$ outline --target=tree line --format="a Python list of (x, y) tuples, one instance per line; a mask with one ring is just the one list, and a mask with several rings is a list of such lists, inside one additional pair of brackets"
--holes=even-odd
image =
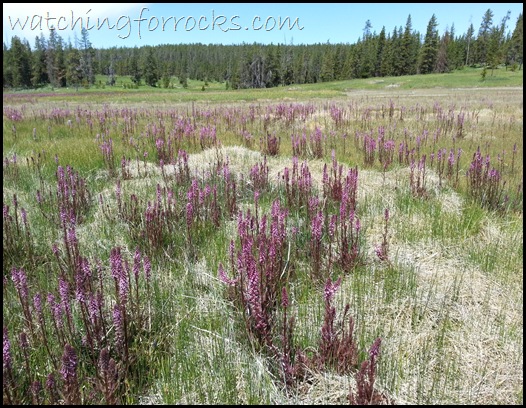
[(47, 40), (41, 32), (32, 48), (27, 40), (13, 36), (9, 47), (3, 42), (3, 88), (37, 88), (48, 85), (55, 87), (89, 87), (95, 85), (95, 75), (106, 75), (106, 85), (115, 85), (117, 76), (128, 76), (136, 86), (142, 84), (167, 87), (173, 86), (173, 77), (177, 77), (180, 84), (187, 87), (187, 79), (223, 82), (231, 89), (272, 87), (362, 78), (450, 72), (465, 66), (479, 66), (491, 69), (503, 64), (508, 69), (521, 69), (523, 60), (523, 43), (522, 12), (518, 17), (513, 31), (507, 30), (510, 12), (500, 21), (494, 22), (494, 14), (489, 8), (484, 15), (477, 34), (472, 23), (465, 34), (457, 35), (454, 25), (447, 27), (441, 35), (438, 31), (438, 23), (434, 13), (422, 35), (413, 29), (410, 14), (404, 27), (400, 26), (389, 32), (383, 26), (380, 33), (372, 32), (372, 24), (367, 19), (362, 37), (352, 44), (338, 44), (322, 43), (306, 45), (269, 44), (210, 45), (200, 44), (166, 44), (157, 46), (94, 48), (89, 39), (89, 32), (83, 27), (80, 36), (66, 42), (52, 29)]

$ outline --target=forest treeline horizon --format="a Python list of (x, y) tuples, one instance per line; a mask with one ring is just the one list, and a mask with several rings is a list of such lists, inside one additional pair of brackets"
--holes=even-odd
[[(404, 25), (396, 27), (389, 31), (383, 26), (379, 34), (372, 30), (370, 20), (366, 21), (362, 36), (354, 43), (321, 43), (305, 45), (245, 43), (234, 45), (206, 44), (164, 44), (155, 46), (96, 48), (90, 42), (88, 29), (83, 28), (79, 38), (65, 40), (52, 29), (47, 39), (42, 33), (36, 37), (32, 48), (27, 39), (12, 36), (9, 46), (3, 43), (3, 89), (36, 89), (50, 85), (54, 88), (69, 87), (116, 86), (118, 77), (130, 77), (134, 88), (144, 84), (153, 87), (172, 88), (178, 86), (187, 87), (187, 79), (209, 82), (226, 82), (226, 89), (261, 88), (364, 78), (451, 72), (469, 66), (493, 69), (503, 65), (506, 69), (521, 70), (523, 62), (523, 41), (522, 12), (518, 17), (512, 29), (508, 29), (510, 11), (499, 21), (494, 21), (494, 13), (488, 8), (477, 32), (472, 23), (466, 33), (458, 35), (453, 25), (439, 34), (437, 18), (432, 14), (424, 34), (412, 29), (411, 14)], [(100, 75), (106, 76), (105, 82), (100, 79)]]

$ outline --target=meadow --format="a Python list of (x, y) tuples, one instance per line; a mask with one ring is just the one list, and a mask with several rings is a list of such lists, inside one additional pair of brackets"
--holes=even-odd
[(187, 89), (128, 88), (120, 78), (117, 86), (75, 90), (43, 90), (3, 94), (3, 404), (523, 404), (523, 74), (499, 69), (481, 81), (480, 70), (468, 68), (456, 73), (358, 80), (254, 90), (226, 90), (224, 84), (190, 81)]

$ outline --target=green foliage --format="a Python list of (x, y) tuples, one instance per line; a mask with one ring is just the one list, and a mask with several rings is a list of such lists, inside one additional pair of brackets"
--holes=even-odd
[(438, 25), (437, 20), (434, 13), (428, 24), (424, 41), (420, 56), (419, 72), (422, 74), (426, 74), (430, 73), (434, 71), (437, 57), (438, 49), (438, 33), (436, 29)]
[(162, 83), (164, 88), (168, 88), (170, 87), (170, 83), (171, 79), (169, 75), (168, 74), (164, 74), (162, 78)]
[(156, 59), (153, 48), (151, 46), (148, 51), (143, 70), (143, 74), (146, 84), (153, 87), (157, 86), (157, 82), (159, 79), (157, 59)]
[(481, 82), (482, 81), (484, 82), (486, 78), (487, 72), (487, 70), (485, 66), (484, 66), (480, 74), (481, 78)]
[(12, 38), (9, 46), (3, 45), (3, 82), (5, 88), (17, 88), (40, 87), (48, 83), (56, 88), (74, 86), (85, 78), (89, 86), (95, 85), (95, 75), (108, 75), (107, 84), (112, 86), (116, 77), (130, 77), (137, 86), (142, 80), (149, 86), (156, 86), (160, 78), (162, 88), (168, 88), (163, 75), (182, 77), (192, 80), (221, 82), (228, 80), (232, 89), (265, 88), (360, 78), (413, 75), (417, 73), (445, 72), (465, 66), (486, 65), (494, 68), (501, 64), (508, 66), (516, 63), (521, 69), (523, 56), (522, 13), (518, 19), (512, 34), (506, 32), (507, 14), (498, 25), (493, 25), (493, 11), (487, 10), (477, 35), (471, 24), (466, 34), (455, 33), (453, 27), (441, 33), (437, 30), (438, 23), (434, 14), (429, 22), (423, 44), (419, 43), (422, 34), (413, 29), (410, 14), (404, 26), (396, 26), (389, 31), (384, 26), (379, 34), (372, 32), (371, 22), (367, 20), (363, 36), (354, 43), (337, 44), (321, 43), (308, 45), (270, 44), (213, 45), (195, 44), (170, 44), (129, 48), (94, 49), (89, 39), (89, 32), (84, 28), (77, 44), (66, 44), (55, 29), (51, 31), (48, 40), (42, 35), (36, 39), (34, 49), (17, 37)]

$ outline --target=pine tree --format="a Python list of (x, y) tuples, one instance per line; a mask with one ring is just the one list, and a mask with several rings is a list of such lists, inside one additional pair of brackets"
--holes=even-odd
[(12, 73), (12, 86), (16, 88), (24, 88), (31, 87), (31, 50), (27, 40), (23, 43), (18, 36), (14, 36), (11, 41), (11, 45), (10, 52), (11, 56), (10, 60), (12, 65), (11, 67)]
[(508, 11), (506, 15), (503, 19), (499, 27), (493, 27), (490, 34), (487, 55), (487, 61), (490, 66), (492, 70), (492, 76), (495, 68), (504, 61), (504, 57), (506, 53), (505, 42), (505, 36), (506, 24), (510, 17), (510, 11)]
[(393, 29), (392, 37), (389, 33), (386, 41), (386, 45), (380, 68), (381, 76), (396, 76), (395, 69), (396, 50), (398, 41), (397, 30)]
[(344, 79), (343, 76), (343, 68), (345, 60), (345, 52), (344, 48), (341, 44), (337, 44), (336, 47), (334, 59), (334, 79), (336, 80), (340, 80)]
[(450, 72), (448, 57), (447, 49), (450, 42), (450, 35), (447, 29), (446, 30), (440, 41), (438, 50), (436, 63), (435, 67), (434, 72), (439, 73), (445, 73)]
[(370, 20), (367, 20), (365, 26), (363, 30), (361, 56), (359, 65), (358, 74), (360, 78), (366, 78), (374, 76), (374, 69), (376, 58), (376, 40), (371, 32), (372, 26)]
[(146, 84), (150, 86), (155, 87), (159, 78), (157, 61), (155, 57), (153, 47), (149, 47), (147, 52), (147, 56), (145, 62), (143, 72)]
[(74, 86), (76, 91), (81, 84), (83, 79), (83, 73), (81, 65), (81, 56), (79, 50), (75, 48), (71, 48), (68, 52), (67, 61), (67, 66), (66, 77), (68, 86)]
[(333, 46), (328, 43), (326, 45), (326, 49), (322, 63), (321, 67), (320, 78), (322, 82), (326, 82), (334, 80), (334, 62), (335, 64), (334, 55), (334, 51)]
[(475, 42), (475, 61), (485, 66), (488, 62), (488, 49), (490, 41), (490, 36), (492, 31), (493, 17), (493, 13), (490, 8), (485, 12), (479, 31), (478, 36)]
[(13, 76), (11, 59), (11, 55), (10, 51), (5, 42), (3, 42), (3, 87), (5, 88), (12, 87), (13, 80)]
[(519, 70), (521, 69), (523, 62), (523, 15), (524, 14), (520, 13), (516, 23), (516, 25), (511, 37), (509, 46), (508, 51), (508, 56), (509, 60), (512, 65), (517, 64)]
[(455, 28), (453, 23), (449, 32), (449, 40), (446, 46), (446, 50), (448, 65), (451, 71), (460, 68), (464, 63), (463, 53), (462, 48), (462, 40), (458, 38), (455, 38)]
[(131, 79), (134, 84), (138, 86), (140, 84), (142, 77), (142, 72), (140, 68), (139, 67), (139, 52), (137, 48), (138, 47), (134, 47), (131, 54), (130, 65), (130, 71)]
[(67, 71), (66, 64), (66, 59), (64, 47), (64, 43), (62, 37), (57, 36), (57, 45), (56, 49), (55, 58), (56, 75), (57, 75), (56, 79), (59, 87), (66, 87), (67, 83), (66, 76)]
[(473, 46), (475, 40), (474, 37), (474, 28), (472, 24), (471, 23), (465, 36), (466, 45), (465, 66), (469, 66), (473, 65), (473, 53), (472, 51), (470, 55), (470, 51)]
[(274, 52), (275, 47), (271, 44), (266, 50), (265, 63), (266, 79), (265, 77), (266, 87), (274, 87), (279, 85), (281, 80), (279, 66), (275, 51)]
[(36, 88), (41, 85), (49, 82), (46, 67), (46, 40), (41, 32), (40, 37), (35, 37), (35, 49), (33, 53), (32, 68), (31, 66), (32, 76), (31, 80), (33, 88)]
[(252, 79), (251, 80), (250, 66), (252, 62), (252, 51), (248, 45), (244, 45), (242, 55), (237, 65), (239, 74), (239, 81), (236, 89), (243, 89), (250, 88)]
[(436, 62), (437, 58), (438, 48), (438, 33), (436, 28), (438, 24), (435, 15), (433, 14), (428, 24), (425, 37), (423, 46), (421, 51), (419, 69), (420, 67), (420, 73), (423, 74), (432, 73), (435, 67)]
[[(306, 82), (307, 68), (307, 63), (305, 59), (305, 51), (302, 49), (300, 52), (296, 53), (296, 57), (294, 63), (294, 83), (299, 84), (303, 84)], [(268, 88), (272, 84), (267, 84)]]
[(115, 62), (116, 58), (114, 54), (110, 54), (110, 61), (109, 65), (107, 69), (108, 77), (107, 84), (111, 86), (114, 86), (116, 82), (116, 75)]
[(400, 66), (399, 75), (410, 75), (416, 73), (416, 67), (417, 55), (415, 51), (414, 43), (414, 39), (412, 30), (412, 26), (411, 15), (409, 15), (407, 19), (405, 29), (401, 40), (401, 44), (400, 53), (398, 57), (400, 61)]
[(385, 26), (383, 26), (378, 38), (378, 40), (376, 52), (376, 58), (374, 68), (374, 76), (378, 77), (383, 75), (382, 74), (381, 67), (382, 67), (382, 63), (386, 49), (386, 45)]
[(58, 40), (57, 39), (57, 35), (55, 30), (50, 30), (49, 40), (47, 41), (46, 56), (46, 65), (47, 73), (50, 83), (52, 87), (59, 87), (58, 79), (58, 75), (56, 65), (56, 56), (57, 44)]
[(95, 75), (93, 66), (94, 56), (94, 51), (91, 43), (89, 40), (89, 32), (84, 26), (81, 31), (81, 38), (78, 47), (80, 51), (81, 57), (81, 65), (83, 73), (84, 80), (86, 81), (88, 86), (95, 84)]
[(283, 52), (281, 60), (281, 81), (283, 86), (287, 86), (293, 83), (293, 77), (294, 79), (293, 70), (293, 48), (290, 46), (285, 46), (284, 52)]

